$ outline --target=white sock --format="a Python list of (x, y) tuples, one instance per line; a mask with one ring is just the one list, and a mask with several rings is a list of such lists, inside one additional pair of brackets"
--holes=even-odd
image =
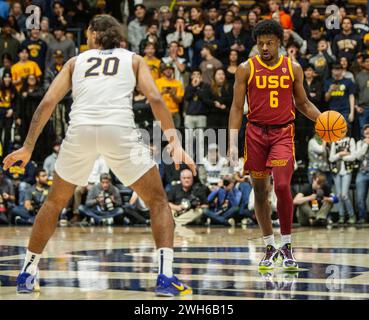
[(168, 277), (171, 278), (173, 275), (173, 270), (172, 268), (174, 253), (172, 248), (160, 248), (157, 250), (158, 266), (158, 274), (163, 274)]
[(265, 246), (271, 245), (275, 248), (276, 246), (275, 241), (274, 234), (267, 236), (263, 236), (263, 241), (264, 239)]
[(286, 244), (291, 243), (291, 234), (287, 234), (289, 235), (281, 235), (281, 247), (282, 247)]
[(40, 259), (41, 258), (41, 254), (37, 254), (27, 250), (25, 259), (24, 264), (22, 270), (22, 272), (25, 272), (35, 275), (37, 271), (37, 267)]

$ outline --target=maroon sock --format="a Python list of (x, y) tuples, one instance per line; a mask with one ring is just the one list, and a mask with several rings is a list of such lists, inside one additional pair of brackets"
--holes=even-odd
[(292, 225), (293, 219), (293, 201), (291, 191), (291, 180), (294, 169), (294, 164), (293, 159), (288, 161), (287, 166), (273, 167), (272, 173), (273, 171), (274, 186), (277, 198), (277, 210), (279, 218), (280, 225), (281, 235), (291, 234)]

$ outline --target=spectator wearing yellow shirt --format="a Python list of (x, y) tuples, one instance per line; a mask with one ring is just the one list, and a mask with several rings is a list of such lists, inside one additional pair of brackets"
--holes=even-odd
[(173, 79), (174, 69), (173, 64), (164, 64), (161, 69), (162, 77), (156, 80), (156, 84), (159, 90), (163, 97), (163, 99), (172, 115), (175, 127), (180, 127), (181, 123), (181, 119), (179, 109), (179, 105), (183, 99), (184, 93), (184, 89), (182, 84), (180, 81)]
[(144, 59), (148, 65), (151, 71), (152, 77), (153, 75), (154, 80), (156, 80), (160, 78), (160, 67), (161, 61), (155, 56), (156, 52), (155, 44), (151, 43), (147, 43), (145, 47), (144, 53), (145, 53)]
[(29, 60), (29, 49), (23, 46), (18, 53), (19, 57), (19, 62), (15, 64), (11, 67), (12, 78), (13, 84), (16, 88), (18, 92), (20, 91), (24, 80), (30, 75), (34, 75), (38, 79), (42, 76), (42, 72), (40, 68), (36, 62)]

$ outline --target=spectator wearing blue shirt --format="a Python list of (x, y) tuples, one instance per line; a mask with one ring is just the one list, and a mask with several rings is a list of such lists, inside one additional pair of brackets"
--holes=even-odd
[(341, 64), (334, 64), (332, 67), (332, 78), (327, 80), (324, 84), (325, 100), (328, 105), (328, 109), (336, 111), (341, 113), (349, 124), (353, 122), (354, 118), (355, 96), (355, 86), (353, 82), (349, 79), (343, 77), (343, 70)]
[(205, 24), (203, 31), (204, 37), (196, 41), (194, 45), (194, 56), (192, 62), (192, 67), (196, 68), (199, 67), (200, 63), (202, 62), (201, 51), (205, 44), (206, 45), (210, 45), (213, 49), (214, 57), (219, 58), (220, 41), (215, 38), (215, 30), (213, 25), (211, 24)]
[(41, 34), (39, 29), (33, 29), (31, 30), (30, 31), (30, 35), (22, 43), (22, 47), (27, 47), (30, 53), (29, 59), (37, 63), (41, 70), (44, 75), (46, 57), (48, 48), (46, 42), (41, 39), (40, 36)]
[(229, 179), (223, 179), (223, 186), (211, 192), (208, 197), (209, 209), (204, 210), (204, 215), (208, 217), (212, 220), (218, 223), (230, 226), (235, 224), (234, 217), (239, 213), (239, 207), (242, 195), (241, 191), (236, 188), (233, 181)]
[(6, 0), (0, 0), (0, 19), (7, 20), (8, 18), (10, 6), (9, 5)]

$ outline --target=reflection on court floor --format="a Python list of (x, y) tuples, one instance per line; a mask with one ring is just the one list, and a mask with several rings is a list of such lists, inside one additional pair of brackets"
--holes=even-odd
[[(277, 269), (272, 272), (259, 273), (256, 266), (263, 253), (262, 243), (257, 229), (185, 228), (177, 230), (176, 239), (174, 272), (194, 289), (193, 299), (369, 299), (369, 252), (368, 229), (297, 229), (294, 237), (295, 247), (295, 255), (299, 262), (300, 272), (287, 273)], [(15, 295), (15, 279), (22, 264), (30, 228), (0, 228), (0, 299), (155, 299), (153, 292), (157, 272), (155, 252), (149, 228), (109, 228), (72, 228), (58, 229), (39, 264), (41, 277), (41, 293), (24, 296)]]

